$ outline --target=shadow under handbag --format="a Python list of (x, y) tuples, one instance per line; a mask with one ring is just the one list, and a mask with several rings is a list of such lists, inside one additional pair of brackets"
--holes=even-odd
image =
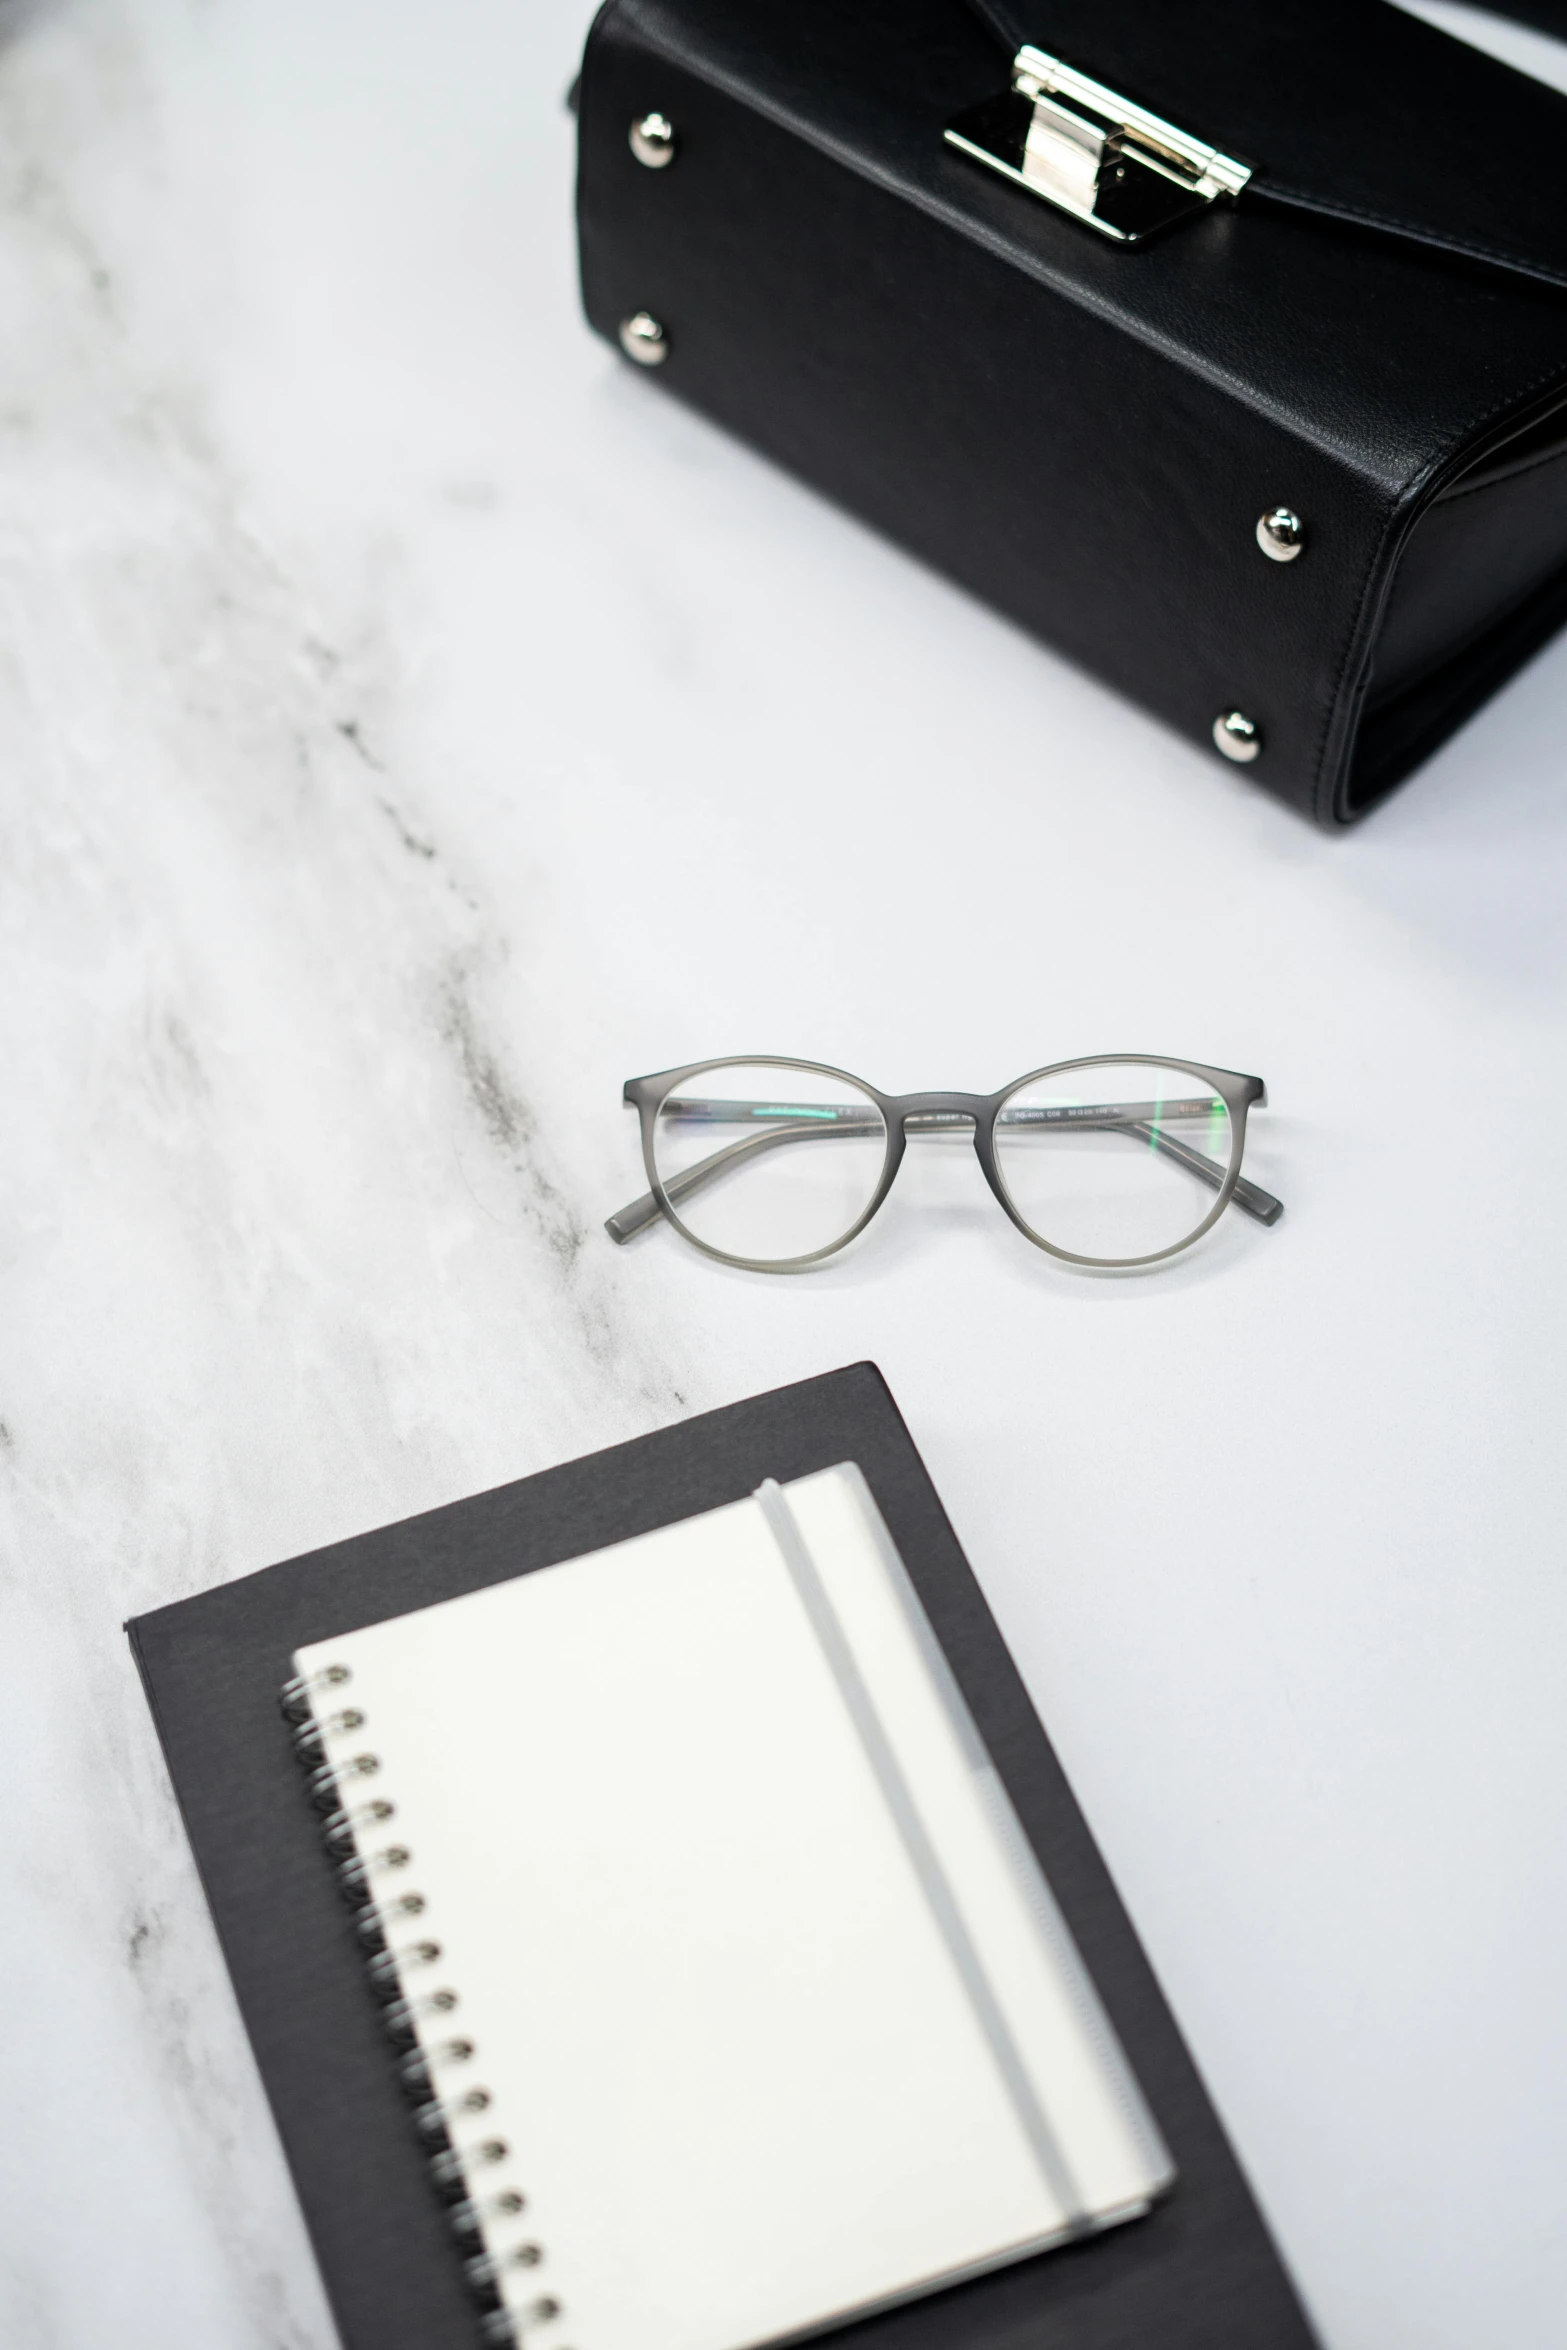
[(690, 402), (1323, 824), (1352, 822), (1434, 749), (1567, 618), (1567, 98), (1377, 0), (747, 0), (608, 0), (590, 33), (580, 88), (579, 233), (588, 320)]

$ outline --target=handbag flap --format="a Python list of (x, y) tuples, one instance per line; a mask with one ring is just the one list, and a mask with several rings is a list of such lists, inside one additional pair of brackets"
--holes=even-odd
[(1271, 200), (1560, 285), (1567, 285), (1567, 97), (1380, 0), (1144, 0), (969, 0), (1009, 53), (1027, 43), (1043, 49), (1254, 168), (1243, 201)]

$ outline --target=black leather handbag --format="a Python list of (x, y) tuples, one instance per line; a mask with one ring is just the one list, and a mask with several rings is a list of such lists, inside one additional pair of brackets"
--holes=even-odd
[[(1567, 98), (1377, 0), (751, 0), (608, 0), (590, 34), (580, 88), (579, 233), (589, 321), (688, 399), (1189, 735), (1248, 765), (1256, 780), (1328, 826), (1353, 821), (1444, 739), (1567, 617)], [(1567, 31), (1567, 9), (1510, 9)]]

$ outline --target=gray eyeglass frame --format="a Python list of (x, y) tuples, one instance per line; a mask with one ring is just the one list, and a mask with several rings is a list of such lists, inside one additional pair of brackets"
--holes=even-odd
[[(1154, 1053), (1104, 1053), (1050, 1064), (1026, 1073), (988, 1096), (942, 1090), (891, 1097), (849, 1072), (809, 1060), (771, 1054), (727, 1055), (625, 1081), (622, 1100), (637, 1110), (649, 1191), (605, 1220), (607, 1233), (622, 1246), (662, 1217), (692, 1246), (716, 1261), (749, 1271), (802, 1272), (838, 1254), (860, 1235), (884, 1204), (903, 1159), (910, 1122), (917, 1132), (972, 1125), (973, 1146), (992, 1194), (1023, 1238), (1060, 1261), (1095, 1270), (1131, 1270), (1163, 1262), (1183, 1252), (1210, 1231), (1232, 1200), (1258, 1222), (1272, 1226), (1283, 1213), (1283, 1203), (1241, 1175), (1248, 1111), (1267, 1104), (1266, 1086), (1260, 1078)], [(1167, 1248), (1131, 1258), (1098, 1258), (1063, 1249), (1029, 1226), (1008, 1193), (995, 1148), (996, 1123), (1009, 1100), (1027, 1085), (1080, 1070), (1130, 1063), (1171, 1070), (1204, 1083), (1224, 1101), (1231, 1125), (1229, 1164), (1223, 1169), (1187, 1144), (1156, 1130), (1141, 1136), (1217, 1191), (1212, 1210), (1189, 1234)], [(877, 1106), (886, 1132), (886, 1158), (876, 1190), (858, 1220), (838, 1238), (817, 1251), (784, 1260), (730, 1254), (701, 1238), (682, 1221), (675, 1202), (743, 1158), (798, 1139), (825, 1139), (821, 1128), (774, 1124), (740, 1138), (663, 1182), (654, 1149), (658, 1113), (670, 1095), (717, 1070), (762, 1065), (827, 1077), (856, 1088)]]

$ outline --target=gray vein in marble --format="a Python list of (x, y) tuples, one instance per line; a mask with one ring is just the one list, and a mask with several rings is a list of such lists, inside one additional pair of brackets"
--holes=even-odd
[(527, 907), (504, 912), (441, 834), (437, 782), (400, 749), (404, 680), (394, 617), (336, 610), (258, 537), (194, 380), (145, 303), (160, 257), (124, 249), (115, 208), (129, 190), (133, 242), (145, 232), (162, 131), (145, 42), (168, 57), (183, 37), (178, 9), (83, 4), (7, 13), (0, 65), (0, 316), (5, 323), (0, 470), (0, 875), (9, 980), (0, 1007), (10, 1078), (29, 1106), (0, 1136), (7, 1218), (0, 1567), (13, 1697), (1, 1749), (13, 1797), (0, 1837), (10, 1901), (6, 1982), (21, 2011), (69, 2017), (70, 2050), (13, 2029), (0, 2056), (13, 2129), (0, 2274), (0, 2335), (9, 2350), (325, 2350), (332, 2333), (120, 1630), (124, 1616), (281, 1555), (674, 1416), (691, 1382), (629, 1324), (614, 1261), (585, 1253), (566, 1097), (524, 1087), (513, 1038), (549, 1014), (526, 950)]

